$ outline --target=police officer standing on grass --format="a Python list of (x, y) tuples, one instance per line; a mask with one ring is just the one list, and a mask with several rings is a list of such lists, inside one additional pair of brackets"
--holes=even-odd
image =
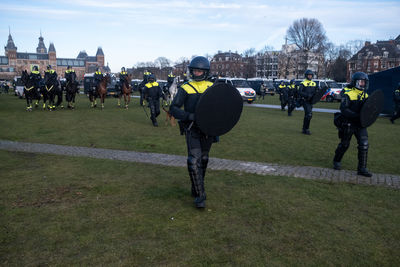
[(288, 90), (286, 85), (284, 81), (281, 81), (278, 87), (280, 98), (281, 106), (281, 110), (284, 111), (286, 106), (288, 103)]
[(341, 161), (344, 154), (349, 147), (351, 139), (354, 133), (358, 143), (358, 174), (368, 177), (373, 176), (366, 167), (367, 166), (368, 142), (368, 137), (367, 128), (361, 127), (360, 120), (360, 114), (362, 106), (368, 97), (366, 91), (368, 88), (369, 79), (367, 74), (363, 72), (357, 72), (352, 75), (350, 84), (344, 89), (343, 96), (341, 100), (340, 111), (342, 113), (335, 115), (335, 124), (339, 131), (339, 137), (341, 140), (337, 147), (333, 161), (333, 168), (337, 170), (341, 170)]
[(295, 96), (297, 92), (297, 91), (294, 79), (292, 79), (289, 84), (287, 88), (288, 90), (288, 116), (292, 116), (292, 112), (295, 108), (296, 105), (295, 100)]
[(143, 103), (144, 97), (144, 92), (145, 86), (148, 82), (148, 78), (151, 74), (152, 73), (146, 70), (145, 70), (143, 75), (143, 79), (141, 83), (139, 84), (138, 88), (140, 95), (140, 100), (139, 102), (142, 107), (145, 104)]
[(260, 89), (260, 95), (259, 99), (263, 98), (262, 99), (264, 100), (266, 93), (266, 87), (263, 82), (262, 84), (261, 82)]
[[(188, 67), (191, 75), (191, 80), (181, 85), (171, 105), (170, 110), (173, 116), (179, 120), (185, 134), (188, 152), (187, 164), (188, 170), (192, 185), (192, 196), (195, 198), (194, 203), (197, 208), (204, 208), (205, 206), (206, 195), (204, 185), (204, 179), (208, 161), (208, 157), (214, 138), (203, 133), (195, 123), (195, 112), (196, 106), (201, 95), (209, 87), (214, 83), (206, 80), (210, 69), (210, 63), (206, 57), (198, 56), (192, 59)], [(184, 106), (183, 110), (180, 108)]]
[(305, 114), (304, 116), (302, 132), (303, 134), (310, 135), (311, 133), (309, 129), (310, 123), (312, 116), (312, 107), (313, 109), (312, 99), (315, 93), (317, 92), (318, 88), (316, 84), (312, 79), (314, 74), (311, 70), (307, 70), (304, 75), (305, 75), (305, 79), (303, 80), (299, 86), (299, 96), (304, 99), (303, 100), (303, 106)]
[(144, 97), (148, 103), (149, 105), (151, 116), (150, 118), (154, 127), (158, 127), (158, 124), (156, 119), (159, 114), (160, 114), (160, 99), (163, 95), (162, 90), (159, 85), (156, 81), (156, 78), (154, 74), (150, 74), (148, 77), (148, 83), (146, 83), (143, 92)]
[(393, 114), (390, 120), (393, 125), (394, 121), (400, 117), (400, 82), (398, 83), (398, 87), (393, 93), (393, 100), (395, 105)]

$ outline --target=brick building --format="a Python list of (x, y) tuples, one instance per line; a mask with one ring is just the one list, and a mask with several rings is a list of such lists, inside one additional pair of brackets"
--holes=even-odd
[(370, 74), (377, 72), (383, 71), (388, 69), (400, 66), (400, 34), (396, 39), (392, 40), (381, 41), (377, 41), (375, 44), (371, 44), (371, 42), (366, 42), (363, 48), (354, 55), (351, 59), (347, 61), (347, 80), (351, 80), (350, 79), (353, 73), (360, 71)]
[(94, 72), (97, 67), (100, 67), (105, 72), (110, 71), (109, 67), (104, 65), (104, 54), (102, 48), (99, 47), (95, 56), (88, 56), (85, 51), (81, 51), (77, 57), (78, 58), (57, 58), (56, 51), (54, 44), (50, 43), (48, 51), (44, 43), (44, 38), (40, 35), (38, 45), (35, 52), (17, 52), (17, 48), (14, 43), (12, 36), (9, 33), (7, 44), (5, 47), (5, 56), (0, 56), (0, 79), (12, 80), (16, 76), (21, 74), (23, 70), (27, 70), (30, 72), (33, 66), (38, 66), (41, 73), (43, 75), (47, 65), (51, 65), (56, 72), (58, 73), (59, 77), (63, 77), (65, 71), (69, 65), (72, 66), (76, 73), (79, 80), (82, 79), (84, 74), (90, 72)]
[(245, 68), (247, 64), (243, 59), (241, 55), (237, 53), (231, 52), (223, 52), (219, 51), (213, 58), (210, 63), (211, 73), (222, 77), (244, 77)]

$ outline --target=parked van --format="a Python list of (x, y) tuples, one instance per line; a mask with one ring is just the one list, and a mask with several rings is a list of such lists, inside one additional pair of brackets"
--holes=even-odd
[(222, 82), (230, 84), (234, 86), (239, 92), (242, 97), (243, 101), (248, 101), (246, 102), (251, 103), (256, 100), (256, 91), (250, 87), (249, 83), (244, 79), (242, 78), (220, 78), (216, 81), (218, 82)]

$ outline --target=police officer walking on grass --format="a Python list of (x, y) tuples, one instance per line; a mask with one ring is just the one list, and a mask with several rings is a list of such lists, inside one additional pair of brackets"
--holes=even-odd
[(156, 119), (160, 113), (160, 99), (163, 95), (162, 90), (159, 85), (156, 81), (156, 78), (154, 74), (150, 74), (148, 77), (148, 83), (145, 84), (143, 91), (144, 98), (145, 98), (149, 105), (151, 116), (150, 118), (154, 127), (158, 127), (158, 124)]
[(297, 91), (294, 78), (292, 79), (287, 87), (288, 91), (288, 116), (292, 116), (292, 113), (296, 106), (295, 99)]
[(373, 175), (367, 170), (368, 140), (367, 128), (361, 127), (360, 120), (360, 114), (362, 106), (368, 97), (366, 91), (368, 88), (369, 79), (367, 74), (363, 72), (357, 72), (352, 75), (350, 84), (344, 89), (340, 107), (340, 114), (335, 114), (335, 124), (339, 131), (338, 135), (341, 140), (337, 147), (333, 161), (333, 168), (337, 170), (341, 170), (341, 161), (344, 154), (349, 147), (352, 136), (355, 135), (358, 143), (358, 163), (357, 174), (369, 177)]
[(395, 105), (393, 114), (390, 120), (392, 124), (394, 124), (394, 120), (398, 119), (400, 116), (400, 82), (398, 83), (398, 87), (393, 93), (393, 100)]
[(288, 103), (288, 90), (287, 86), (284, 81), (281, 81), (278, 87), (278, 92), (280, 96), (281, 108), (282, 111), (284, 111), (286, 106)]
[(305, 114), (304, 116), (302, 132), (303, 134), (310, 135), (311, 133), (309, 129), (310, 124), (312, 116), (312, 110), (313, 106), (312, 101), (314, 94), (317, 92), (318, 88), (316, 84), (312, 79), (314, 75), (314, 74), (311, 70), (307, 70), (304, 75), (305, 75), (305, 79), (303, 80), (299, 86), (299, 96), (303, 98), (303, 106)]
[[(207, 80), (210, 68), (210, 64), (207, 58), (202, 56), (198, 56), (192, 59), (188, 67), (191, 75), (191, 80), (181, 85), (170, 107), (170, 111), (175, 118), (179, 120), (185, 134), (188, 152), (187, 162), (188, 170), (192, 185), (192, 196), (195, 198), (194, 203), (197, 208), (204, 208), (205, 206), (206, 195), (204, 185), (204, 179), (208, 162), (208, 157), (214, 138), (203, 133), (195, 123), (195, 114), (196, 106), (200, 97), (208, 87), (212, 86), (213, 83)], [(183, 111), (180, 107), (184, 106)]]

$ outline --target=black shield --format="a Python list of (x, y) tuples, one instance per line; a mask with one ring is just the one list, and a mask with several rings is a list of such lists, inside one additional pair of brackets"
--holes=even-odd
[(384, 103), (384, 95), (382, 91), (380, 90), (376, 90), (367, 98), (361, 109), (360, 116), (360, 123), (362, 127), (368, 127), (374, 123), (383, 109)]
[(326, 90), (324, 89), (320, 89), (316, 91), (312, 98), (312, 104), (315, 104), (320, 101), (322, 96), (325, 94)]
[(223, 83), (217, 83), (210, 87), (203, 93), (198, 102), (195, 113), (196, 123), (203, 133), (212, 136), (220, 136), (230, 131), (235, 126), (239, 119), (243, 108), (243, 101), (241, 96), (237, 89), (231, 85)]

